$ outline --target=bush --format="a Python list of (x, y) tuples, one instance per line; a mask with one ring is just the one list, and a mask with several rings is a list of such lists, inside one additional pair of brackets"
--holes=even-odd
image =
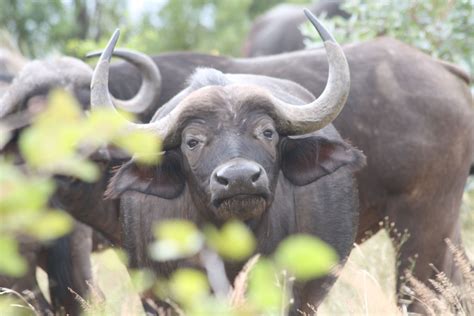
[[(460, 65), (469, 72), (473, 71), (474, 37), (474, 14), (472, 14), (472, 0), (464, 0), (449, 1), (441, 0), (419, 1), (390, 1), (364, 0), (348, 0), (341, 7), (351, 13), (351, 17), (346, 20), (340, 17), (336, 17), (329, 20), (323, 20), (324, 24), (340, 43), (348, 43), (364, 41), (380, 36), (388, 36), (393, 37), (420, 49), (434, 57), (453, 62)], [(308, 25), (304, 27), (303, 32), (311, 38), (308, 44), (320, 43), (320, 40)]]

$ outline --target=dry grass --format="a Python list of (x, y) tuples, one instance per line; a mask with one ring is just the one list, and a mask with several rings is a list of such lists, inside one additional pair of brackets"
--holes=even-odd
[[(354, 248), (342, 273), (329, 295), (320, 307), (318, 315), (399, 315), (405, 313), (396, 307), (395, 286), (395, 255), (392, 243), (385, 231), (381, 231), (361, 245)], [(462, 236), (468, 260), (451, 244), (448, 244), (454, 256), (456, 263), (461, 269), (464, 277), (467, 281), (463, 287), (456, 287), (452, 285), (443, 273), (438, 273), (436, 279), (431, 281), (433, 286), (440, 289), (433, 291), (412, 277), (409, 280), (414, 291), (416, 299), (424, 301), (438, 315), (469, 315), (469, 312), (474, 313), (474, 309), (466, 311), (466, 307), (460, 307), (459, 297), (466, 298), (470, 297), (474, 305), (474, 298), (473, 294), (474, 288), (474, 274), (468, 261), (474, 261), (474, 177), (471, 177), (469, 184), (473, 188), (464, 194), (461, 213), (462, 229)]]
[(233, 287), (229, 295), (230, 305), (234, 307), (239, 307), (245, 304), (246, 300), (245, 294), (246, 294), (248, 282), (248, 276), (250, 272), (257, 262), (260, 256), (257, 254), (250, 259), (245, 265), (242, 270), (237, 276), (234, 282)]
[(332, 289), (328, 297), (320, 307), (318, 315), (396, 315), (400, 314), (396, 306), (396, 299), (394, 290), (396, 282), (395, 277), (395, 255), (391, 241), (385, 231), (381, 231), (363, 244), (354, 248), (338, 280)]
[(26, 299), (28, 296), (33, 297), (30, 293), (20, 293), (16, 291), (6, 288), (0, 287), (0, 310), (2, 316), (17, 315), (36, 315), (37, 313), (36, 308)]
[(453, 255), (456, 266), (459, 267), (464, 281), (463, 285), (454, 285), (448, 278), (444, 272), (438, 271), (433, 266), (432, 268), (437, 272), (435, 278), (429, 280), (432, 288), (428, 287), (415, 278), (410, 272), (406, 272), (406, 278), (409, 284), (414, 291), (414, 298), (421, 302), (423, 302), (428, 314), (433, 316), (442, 314), (445, 315), (459, 315), (466, 316), (471, 315), (474, 310), (474, 272), (470, 263), (465, 257), (463, 252), (448, 240), (446, 240), (450, 251)]

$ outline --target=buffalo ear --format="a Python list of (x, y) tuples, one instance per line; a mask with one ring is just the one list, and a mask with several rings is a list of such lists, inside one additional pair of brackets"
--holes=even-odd
[(296, 138), (287, 137), (282, 140), (280, 149), (281, 159), (281, 169), (286, 178), (295, 185), (303, 186), (313, 182), (320, 178), (333, 172), (342, 167), (346, 166), (352, 171), (360, 170), (365, 164), (365, 157), (361, 151), (342, 141), (329, 139), (325, 137), (317, 136), (310, 136), (306, 137)]
[(105, 196), (107, 198), (117, 198), (123, 193), (127, 191), (134, 191), (156, 196), (167, 199), (171, 199), (175, 198), (181, 194), (185, 185), (185, 180), (182, 167), (181, 155), (175, 151), (167, 151), (158, 165), (148, 166), (137, 164), (132, 160), (120, 166), (110, 181)]

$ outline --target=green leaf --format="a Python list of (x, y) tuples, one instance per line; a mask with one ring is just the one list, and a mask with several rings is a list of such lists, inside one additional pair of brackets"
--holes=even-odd
[[(97, 180), (101, 175), (100, 170), (96, 164), (77, 155), (70, 156), (72, 157), (65, 158), (58, 162), (53, 166), (51, 166), (50, 172), (65, 175), (72, 176), (86, 182), (93, 182)], [(44, 169), (48, 170), (50, 168), (45, 167)]]
[(136, 131), (121, 135), (113, 140), (113, 143), (122, 148), (128, 151), (129, 153), (134, 154), (137, 161), (146, 164), (155, 164), (159, 162), (161, 147), (161, 143), (159, 138), (155, 135), (150, 132), (142, 131)]
[[(85, 124), (85, 140), (88, 144), (92, 144), (95, 146), (101, 146), (107, 143), (122, 132), (126, 126), (126, 122), (125, 118), (132, 120), (132, 116), (124, 112), (122, 116), (116, 115), (115, 111), (105, 108), (99, 108), (90, 113)], [(96, 132), (100, 130), (100, 134)]]
[(21, 256), (18, 251), (18, 246), (16, 240), (8, 236), (4, 236), (0, 238), (0, 252), (1, 256), (0, 265), (0, 274), (4, 274), (13, 277), (20, 277), (26, 273), (27, 269), (27, 265), (25, 261)]
[(43, 209), (46, 205), (50, 195), (54, 192), (55, 187), (53, 182), (49, 179), (38, 177), (27, 177), (15, 166), (0, 160), (0, 213), (6, 216), (6, 214), (15, 214), (21, 211), (31, 213), (37, 212)]
[(251, 231), (242, 223), (238, 221), (229, 221), (223, 225), (220, 231), (210, 226), (206, 228), (205, 232), (209, 246), (213, 248), (222, 256), (226, 259), (240, 261), (249, 257), (255, 249), (256, 245), (255, 239)]
[(231, 307), (225, 299), (216, 297), (210, 296), (204, 297), (194, 304), (190, 306), (186, 306), (185, 315), (194, 316), (216, 315), (221, 316), (250, 316), (256, 314), (250, 313), (244, 313), (236, 311), (235, 308)]
[(84, 130), (81, 123), (84, 121), (81, 108), (76, 104), (75, 99), (65, 92), (60, 90), (54, 90), (49, 95), (49, 101), (47, 106), (38, 116), (30, 127), (21, 133), (19, 141), (19, 147), (23, 157), (32, 167), (42, 170), (44, 169), (53, 170), (55, 165), (61, 163), (62, 160), (72, 157), (75, 153), (80, 141), (84, 134)]
[(158, 240), (152, 244), (149, 250), (152, 257), (156, 260), (161, 261), (172, 260), (191, 256), (197, 253), (203, 246), (204, 239), (201, 233), (193, 223), (185, 220), (167, 220), (158, 224), (155, 229), (155, 236)]
[(153, 286), (155, 279), (153, 273), (147, 269), (142, 269), (138, 270), (129, 270), (131, 281), (136, 292), (141, 293), (149, 289)]
[(50, 240), (64, 235), (69, 232), (72, 228), (72, 221), (71, 217), (67, 214), (61, 211), (50, 211), (43, 214), (26, 229), (26, 233), (27, 233), (39, 239), (44, 240)]
[(249, 300), (258, 308), (265, 311), (275, 311), (279, 309), (282, 304), (284, 290), (279, 286), (278, 273), (273, 263), (268, 259), (260, 258), (251, 271), (249, 276), (248, 293)]
[(36, 124), (41, 125), (54, 125), (61, 124), (68, 125), (66, 124), (77, 122), (83, 115), (81, 107), (77, 103), (75, 98), (69, 93), (63, 90), (57, 89), (50, 92), (48, 96), (48, 105), (46, 109), (39, 114)]
[(191, 305), (194, 303), (198, 302), (204, 298), (209, 294), (209, 287), (206, 276), (201, 272), (197, 270), (193, 269), (186, 268), (182, 268), (177, 270), (172, 276), (169, 284), (171, 293), (175, 300), (185, 305)]
[(19, 299), (17, 296), (12, 293), (8, 293), (11, 291), (13, 292), (13, 290), (9, 290), (7, 289), (4, 295), (0, 296), (0, 314), (3, 316), (28, 316), (37, 315), (38, 313), (24, 301)]
[(323, 276), (329, 273), (330, 269), (336, 265), (338, 261), (338, 256), (334, 249), (324, 242), (313, 236), (301, 234), (299, 235), (294, 235), (287, 238), (280, 243), (274, 255), (276, 261), (279, 266), (286, 269), (291, 273), (299, 280), (307, 280)]

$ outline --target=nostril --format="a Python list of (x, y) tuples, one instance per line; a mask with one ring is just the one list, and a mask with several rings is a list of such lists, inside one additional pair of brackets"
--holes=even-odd
[(261, 169), (259, 169), (258, 172), (255, 173), (251, 178), (252, 182), (256, 182), (260, 177), (261, 173)]
[(228, 179), (224, 177), (216, 175), (216, 179), (218, 183), (222, 185), (227, 186), (229, 183)]

